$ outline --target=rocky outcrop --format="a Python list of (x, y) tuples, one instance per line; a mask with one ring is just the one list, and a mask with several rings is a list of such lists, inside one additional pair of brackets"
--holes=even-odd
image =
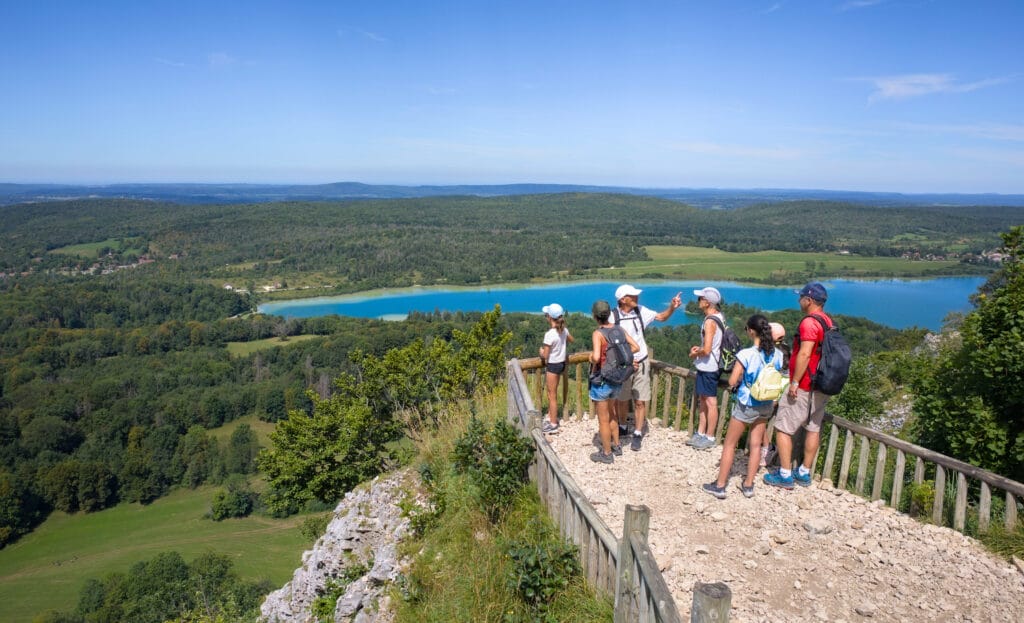
[(311, 608), (329, 582), (351, 581), (337, 600), (333, 619), (338, 623), (366, 623), (390, 620), (384, 593), (388, 585), (398, 578), (408, 561), (399, 557), (397, 546), (410, 532), (410, 523), (399, 507), (400, 502), (416, 490), (415, 476), (408, 469), (385, 476), (380, 476), (348, 493), (335, 509), (333, 518), (312, 549), (303, 554), (301, 567), (296, 570), (291, 581), (267, 597), (261, 607), (262, 620), (268, 623), (312, 623)]

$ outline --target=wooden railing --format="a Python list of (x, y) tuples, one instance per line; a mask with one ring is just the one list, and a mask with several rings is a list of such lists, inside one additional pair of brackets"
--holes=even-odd
[[(841, 418), (826, 414), (827, 430), (823, 429), (818, 452), (825, 448), (825, 457), (816, 456), (813, 464), (815, 478), (828, 478), (837, 486), (877, 500), (882, 499), (894, 509), (928, 519), (936, 525), (946, 525), (961, 532), (982, 533), (992, 528), (994, 516), (1007, 531), (1017, 528), (1018, 503), (1024, 500), (1024, 484)], [(697, 408), (692, 379), (696, 374), (688, 369), (652, 359), (652, 400), (648, 410), (648, 421), (658, 421), (662, 426), (694, 432)], [(593, 418), (594, 411), (587, 396), (588, 352), (570, 355), (563, 387), (568, 390), (564, 413)], [(521, 369), (532, 377), (535, 404), (544, 405), (544, 374), (539, 358), (522, 360)], [(730, 410), (731, 393), (720, 393), (716, 440), (721, 442)], [(801, 460), (799, 442), (793, 460)], [(907, 460), (913, 460), (912, 472)], [(922, 502), (929, 508), (918, 508)]]
[[(558, 526), (563, 537), (572, 541), (578, 547), (583, 571), (590, 584), (604, 594), (615, 596), (615, 623), (638, 622), (672, 623), (681, 621), (676, 605), (647, 543), (649, 511), (645, 506), (627, 506), (622, 540), (617, 539), (583, 493), (539, 430), (540, 414), (534, 406), (523, 368), (540, 368), (539, 359), (526, 366), (517, 359), (508, 362), (507, 372), (508, 392), (508, 416), (535, 444), (536, 463), (531, 468), (531, 478), (536, 482), (541, 499)], [(576, 405), (583, 405), (580, 397)]]
[[(871, 500), (881, 499), (899, 511), (915, 511), (937, 525), (947, 525), (961, 532), (986, 533), (992, 525), (993, 489), (1003, 492), (1004, 497), (1000, 505), (1004, 529), (1011, 531), (1016, 528), (1018, 500), (1024, 500), (1024, 484), (838, 417), (827, 415), (826, 422), (831, 422), (828, 431), (824, 431), (819, 450), (827, 445), (824, 461), (814, 457), (815, 476), (829, 479), (839, 488), (849, 488), (861, 495), (870, 495)], [(914, 490), (919, 490), (930, 476), (931, 490), (917, 496), (917, 502), (930, 503), (931, 508), (915, 508)], [(907, 473), (908, 456), (914, 460), (913, 475)], [(852, 462), (856, 445), (858, 461)], [(976, 501), (976, 505), (969, 508), (968, 499)], [(836, 456), (840, 451), (842, 456), (836, 466)], [(947, 501), (950, 493), (954, 499), (952, 505)], [(871, 491), (865, 491), (870, 477)], [(977, 523), (968, 526), (968, 518)]]

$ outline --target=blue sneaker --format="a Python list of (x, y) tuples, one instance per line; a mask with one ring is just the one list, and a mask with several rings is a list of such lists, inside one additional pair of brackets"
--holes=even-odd
[(788, 477), (782, 477), (777, 470), (765, 474), (763, 480), (766, 484), (777, 487), (789, 490), (794, 489), (794, 479), (792, 475)]
[(809, 471), (807, 475), (800, 475), (799, 470), (792, 472), (793, 479), (795, 483), (803, 487), (809, 487), (811, 484), (811, 475)]
[(721, 500), (726, 499), (727, 495), (725, 487), (719, 487), (715, 481), (702, 485), (702, 490), (715, 497)]

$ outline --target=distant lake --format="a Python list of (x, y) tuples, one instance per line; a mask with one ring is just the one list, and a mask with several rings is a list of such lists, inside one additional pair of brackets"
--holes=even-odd
[[(487, 311), (499, 303), (503, 312), (539, 312), (544, 305), (557, 301), (568, 311), (588, 314), (593, 301), (600, 299), (612, 301), (618, 282), (575, 282), (571, 283), (473, 288), (413, 288), (398, 290), (384, 290), (345, 296), (301, 299), (268, 303), (259, 306), (259, 312), (290, 318), (305, 318), (336, 314), (347, 316), (401, 320), (411, 311)], [(947, 313), (971, 311), (969, 298), (986, 279), (982, 277), (958, 277), (921, 280), (833, 280), (824, 282), (829, 292), (827, 312), (864, 317), (895, 328), (917, 326), (938, 331)], [(721, 291), (726, 303), (737, 303), (770, 311), (798, 307), (793, 287), (766, 287), (723, 282), (668, 281), (650, 282), (636, 281), (633, 285), (642, 289), (641, 303), (658, 311), (663, 310), (677, 291), (682, 291), (684, 302), (694, 299), (692, 290), (712, 284)], [(694, 322), (693, 317), (678, 312), (665, 324), (676, 325)]]

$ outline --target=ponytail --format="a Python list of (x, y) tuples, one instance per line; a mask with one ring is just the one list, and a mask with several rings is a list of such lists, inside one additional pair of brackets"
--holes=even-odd
[(774, 342), (772, 338), (772, 332), (771, 327), (766, 317), (760, 314), (754, 314), (747, 321), (747, 328), (753, 330), (758, 337), (759, 349), (767, 356), (773, 356), (775, 348)]

